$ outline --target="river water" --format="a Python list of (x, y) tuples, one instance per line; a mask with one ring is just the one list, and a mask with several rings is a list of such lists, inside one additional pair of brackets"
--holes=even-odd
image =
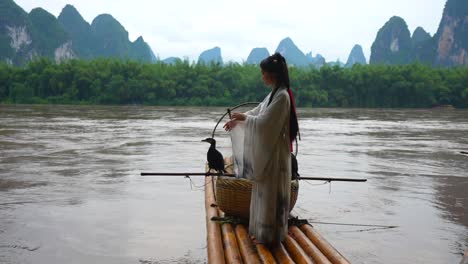
[[(209, 136), (217, 120), (226, 109), (215, 108), (118, 106), (114, 107), (96, 106), (0, 105), (0, 263), (206, 263), (206, 248), (203, 179), (194, 177), (190, 180), (182, 177), (141, 177), (139, 172), (203, 172), (208, 144), (199, 141)], [(468, 110), (299, 109), (301, 136), (298, 158), (300, 176), (327, 177), (368, 178), (367, 183), (345, 183), (301, 182), (299, 198), (294, 211), (301, 218), (309, 219), (322, 235), (353, 263), (459, 263), (463, 249), (468, 248), (468, 157), (459, 151), (468, 151)], [(230, 153), (230, 141), (223, 129), (217, 129), (218, 150), (226, 155)], [(389, 228), (378, 226), (397, 226)]]

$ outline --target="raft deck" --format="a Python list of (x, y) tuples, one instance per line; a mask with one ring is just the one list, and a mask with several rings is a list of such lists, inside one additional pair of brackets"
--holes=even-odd
[(207, 176), (205, 179), (205, 197), (208, 264), (237, 263), (306, 263), (341, 264), (351, 263), (342, 255), (315, 230), (308, 222), (299, 221), (295, 224), (290, 225), (288, 234), (285, 240), (278, 246), (272, 249), (260, 244), (254, 244), (248, 233), (248, 226), (241, 224), (234, 224), (225, 222), (213, 221), (212, 218), (219, 218), (225, 214), (217, 208), (214, 192), (215, 181), (215, 177)]

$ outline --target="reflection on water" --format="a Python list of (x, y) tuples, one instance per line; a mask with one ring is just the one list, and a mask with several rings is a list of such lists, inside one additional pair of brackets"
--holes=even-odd
[(34, 187), (37, 186), (44, 185), (47, 183), (37, 183), (22, 181), (13, 180), (5, 179), (0, 179), (0, 191), (6, 191), (11, 189), (28, 188)]
[[(459, 155), (459, 150), (468, 148), (468, 115), (467, 111), (393, 110), (328, 110), (315, 109), (302, 113), (310, 118), (302, 122), (307, 138), (302, 144), (302, 164), (307, 161), (306, 171), (313, 173), (339, 177), (340, 176), (364, 177), (369, 179), (366, 185), (334, 184), (330, 195), (327, 188), (320, 187), (310, 188), (303, 183), (299, 206), (301, 215), (319, 221), (338, 222), (363, 224), (398, 225), (396, 229), (380, 229), (362, 233), (362, 227), (348, 227), (316, 224), (335, 245), (355, 262), (372, 263), (455, 263), (459, 261), (460, 255), (468, 245), (467, 223), (459, 216), (468, 214), (468, 191), (467, 177), (468, 165), (466, 157)], [(456, 206), (448, 200), (455, 198), (458, 202)]]
[(441, 210), (442, 216), (448, 220), (453, 222), (457, 222), (465, 226), (468, 226), (468, 203), (467, 199), (468, 185), (468, 177), (440, 177), (435, 185), (435, 191), (436, 201), (435, 201), (437, 208)]
[[(0, 106), (0, 246), (0, 263), (204, 263), (206, 256), (205, 220), (202, 188), (191, 188), (189, 180), (182, 177), (139, 177), (141, 171), (203, 171), (207, 146), (199, 141), (209, 135), (225, 108), (196, 108), (123, 106), (117, 107), (85, 106), (21, 106)], [(320, 182), (302, 182), (298, 203), (293, 211), (300, 216), (316, 222), (315, 227), (354, 263), (458, 263), (464, 248), (468, 247), (468, 157), (458, 152), (468, 149), (468, 110), (376, 110), (354, 109), (300, 109), (301, 140), (298, 158), (301, 176), (368, 178), (368, 183), (336, 183), (324, 185)], [(226, 155), (230, 154), (229, 138), (218, 128), (218, 148)], [(360, 226), (366, 224), (399, 226), (392, 229)], [(192, 178), (194, 186), (203, 187), (203, 179)], [(322, 222), (354, 224), (350, 225), (326, 224)]]

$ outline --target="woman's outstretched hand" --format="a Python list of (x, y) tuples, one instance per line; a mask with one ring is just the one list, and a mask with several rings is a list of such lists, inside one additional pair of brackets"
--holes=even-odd
[(233, 113), (231, 117), (231, 120), (225, 123), (225, 125), (223, 126), (226, 131), (230, 131), (236, 126), (238, 121), (243, 121), (246, 119), (246, 115), (242, 113)]
[(246, 114), (240, 113), (233, 113), (232, 116), (232, 120), (237, 120), (242, 121), (246, 120)]

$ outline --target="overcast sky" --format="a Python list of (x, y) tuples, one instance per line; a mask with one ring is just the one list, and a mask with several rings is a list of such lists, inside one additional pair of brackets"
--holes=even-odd
[(240, 62), (246, 59), (252, 49), (256, 47), (266, 47), (270, 53), (274, 52), (280, 41), (289, 36), (304, 53), (311, 52), (314, 56), (318, 53), (324, 56), (328, 61), (340, 60), (345, 63), (354, 44), (361, 44), (368, 61), (370, 56), (370, 49), (378, 31), (391, 16), (397, 15), (405, 19), (412, 33), (417, 26), (421, 26), (432, 35), (437, 31), (446, 0), (295, 0), (269, 1), (257, 0), (164, 0), (41, 0), (14, 0), (27, 12), (36, 7), (42, 7), (57, 17), (65, 5), (72, 4), (90, 24), (97, 15), (105, 13), (110, 14), (127, 29), (131, 42), (141, 35), (151, 47), (155, 55), (163, 59), (172, 56), (197, 60), (201, 52), (216, 46), (220, 47), (224, 61), (230, 60)]

